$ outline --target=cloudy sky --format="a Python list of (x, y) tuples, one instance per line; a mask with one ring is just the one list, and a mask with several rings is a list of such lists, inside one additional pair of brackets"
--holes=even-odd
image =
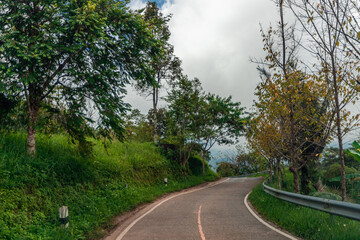
[[(264, 56), (262, 49), (262, 40), (260, 34), (260, 24), (267, 29), (271, 23), (275, 24), (278, 14), (275, 4), (270, 0), (225, 0), (221, 1), (215, 0), (157, 0), (163, 13), (173, 15), (169, 25), (172, 34), (170, 41), (175, 49), (175, 54), (181, 59), (184, 72), (191, 78), (195, 77), (199, 78), (205, 91), (217, 94), (223, 97), (232, 96), (234, 100), (242, 103), (246, 108), (250, 108), (254, 99), (254, 90), (259, 80), (256, 65), (249, 61), (250, 57), (260, 58)], [(135, 108), (139, 109), (146, 114), (151, 107), (151, 101), (137, 95), (133, 90), (129, 88), (129, 93), (125, 100)], [(216, 146), (211, 150), (214, 158), (221, 158), (221, 153), (234, 150), (233, 146), (228, 147)], [(132, 0), (131, 9), (139, 9), (145, 6), (146, 0)]]
[[(202, 83), (204, 90), (225, 97), (231, 95), (235, 101), (240, 101), (242, 105), (248, 108), (252, 105), (254, 89), (259, 80), (256, 65), (249, 61), (249, 57), (259, 57), (263, 56), (260, 32), (260, 22), (265, 29), (277, 19), (277, 10), (275, 4), (270, 0), (225, 0), (221, 1), (215, 0), (158, 0), (159, 4), (163, 13), (173, 15), (169, 25), (172, 34), (170, 41), (175, 49), (175, 54), (182, 60), (184, 73), (191, 78), (198, 77)], [(129, 88), (129, 95), (126, 99), (134, 107), (146, 113), (151, 106), (151, 102), (137, 95)], [(130, 8), (137, 9), (145, 6), (146, 0), (132, 0)]]

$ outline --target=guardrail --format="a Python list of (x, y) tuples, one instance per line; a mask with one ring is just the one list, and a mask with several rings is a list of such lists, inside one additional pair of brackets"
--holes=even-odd
[(308, 207), (329, 213), (335, 215), (341, 216), (360, 221), (360, 204), (356, 204), (345, 202), (316, 197), (299, 194), (284, 191), (272, 188), (268, 186), (263, 181), (263, 188), (265, 192), (271, 195), (280, 199), (300, 205)]

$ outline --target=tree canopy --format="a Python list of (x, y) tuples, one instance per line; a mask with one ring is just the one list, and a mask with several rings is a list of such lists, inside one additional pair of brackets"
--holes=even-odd
[[(95, 121), (102, 135), (108, 137), (112, 134), (121, 139), (123, 130), (121, 115), (130, 107), (122, 101), (125, 93), (125, 85), (132, 79), (154, 83), (153, 73), (148, 66), (149, 61), (160, 56), (160, 42), (155, 39), (147, 24), (140, 14), (129, 10), (126, 1), (106, 0), (75, 0), (35, 1), (6, 0), (0, 2), (0, 92), (10, 99), (17, 97), (27, 102), (28, 134), (28, 153), (35, 154), (35, 137), (38, 113), (42, 102), (47, 101), (55, 109), (65, 108), (69, 129), (78, 129), (69, 133), (81, 132), (85, 124)], [(91, 119), (86, 116), (88, 103), (98, 111), (97, 119)]]

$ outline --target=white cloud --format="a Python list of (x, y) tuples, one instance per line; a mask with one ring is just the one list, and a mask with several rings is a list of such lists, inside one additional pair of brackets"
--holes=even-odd
[[(167, 14), (174, 14), (169, 24), (172, 35), (170, 41), (174, 46), (176, 55), (182, 60), (184, 72), (192, 78), (197, 77), (201, 80), (204, 90), (226, 97), (232, 95), (234, 100), (241, 102), (243, 106), (250, 107), (254, 99), (254, 91), (259, 79), (256, 64), (250, 63), (249, 58), (254, 57), (260, 58), (264, 55), (262, 41), (260, 33), (260, 22), (265, 29), (269, 26), (270, 22), (275, 23), (278, 18), (278, 12), (272, 0), (226, 0), (222, 1), (214, 0), (166, 0), (162, 7), (162, 13)], [(147, 101), (129, 90), (129, 94), (126, 98), (133, 106), (145, 113), (151, 108), (151, 101)], [(140, 0), (133, 0), (132, 8), (145, 6)], [(213, 153), (227, 148), (217, 146)], [(163, 107), (166, 103), (160, 103)]]
[(130, 8), (133, 9), (140, 9), (145, 7), (146, 6), (146, 2), (141, 0), (132, 0), (129, 5)]
[[(198, 77), (201, 81), (205, 90), (225, 97), (231, 95), (237, 101), (241, 101), (244, 106), (250, 107), (254, 98), (253, 93), (259, 79), (255, 64), (250, 63), (249, 57), (263, 57), (259, 23), (266, 27), (277, 19), (277, 11), (273, 2), (269, 0), (228, 0), (224, 1), (208, 0), (167, 0), (162, 7), (163, 14), (174, 14), (169, 24), (172, 35), (170, 40), (175, 48), (175, 53), (183, 62), (184, 73), (192, 77)], [(151, 108), (151, 104), (143, 104), (140, 99), (136, 100), (133, 93), (128, 99), (135, 100), (132, 104), (145, 112), (144, 106)], [(143, 7), (145, 1), (135, 0), (131, 3), (133, 7)]]

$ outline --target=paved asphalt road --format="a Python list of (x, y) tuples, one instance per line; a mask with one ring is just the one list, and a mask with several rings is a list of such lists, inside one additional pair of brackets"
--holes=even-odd
[(244, 204), (244, 199), (247, 193), (255, 186), (261, 182), (261, 178), (231, 178), (221, 183), (185, 194), (179, 195), (167, 200), (158, 201), (132, 216), (121, 224), (106, 240), (148, 240), (152, 239), (161, 240), (221, 240), (242, 239), (246, 240), (281, 239), (288, 239), (259, 222), (249, 211)]

